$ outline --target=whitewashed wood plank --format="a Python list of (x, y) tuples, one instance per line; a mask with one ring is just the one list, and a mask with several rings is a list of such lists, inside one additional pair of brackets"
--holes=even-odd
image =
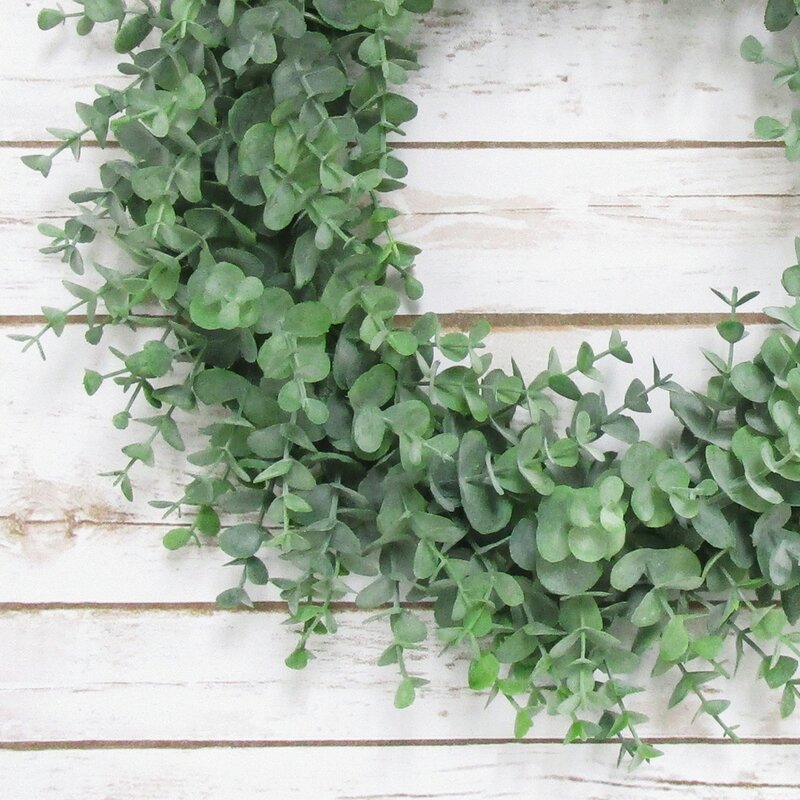
[[(722, 311), (708, 285), (763, 288), (763, 304), (778, 304), (785, 299), (778, 279), (784, 267), (794, 259), (792, 240), (800, 207), (800, 172), (776, 150), (714, 148), (685, 150), (419, 150), (404, 152), (410, 171), (407, 188), (386, 198), (404, 214), (396, 225), (398, 233), (423, 248), (417, 272), (427, 289), (422, 301), (404, 307), (411, 312), (581, 313), (592, 312), (651, 313)], [(64, 158), (47, 182), (19, 162), (23, 149), (0, 149), (0, 170), (7, 178), (0, 187), (0, 234), (7, 260), (0, 276), (0, 314), (36, 314), (42, 305), (60, 307), (70, 301), (60, 282), (64, 277), (75, 278), (58, 259), (38, 252), (47, 241), (35, 230), (38, 222), (57, 222), (74, 210), (67, 197), (75, 189), (97, 184), (96, 167), (111, 155), (88, 149), (79, 165)], [(92, 256), (102, 264), (126, 263), (113, 244), (104, 242), (91, 248)]]
[[(316, 657), (302, 673), (287, 669), (282, 661), (293, 649), (297, 636), (283, 624), (283, 611), (233, 613), (203, 609), (77, 609), (0, 611), (1, 640), (13, 643), (0, 662), (0, 741), (22, 742), (92, 740), (305, 741), (510, 739), (513, 735), (513, 708), (500, 697), (485, 708), (487, 694), (467, 689), (467, 660), (461, 651), (441, 652), (433, 636), (407, 659), (409, 671), (430, 681), (411, 708), (399, 711), (392, 704), (399, 677), (393, 667), (376, 667), (377, 658), (392, 641), (386, 621), (370, 619), (366, 612), (339, 611), (337, 635), (309, 643)], [(779, 696), (755, 678), (756, 661), (747, 654), (735, 682), (718, 681), (707, 693), (732, 700), (724, 719), (740, 725), (738, 735), (751, 739), (800, 738), (798, 718), (779, 720)], [(679, 674), (650, 678), (646, 668), (630, 679), (647, 684), (649, 692), (629, 698), (628, 706), (651, 717), (640, 727), (642, 734), (657, 738), (693, 737), (720, 738), (721, 732), (708, 717), (692, 720), (698, 704), (691, 699), (671, 710), (665, 708)], [(569, 725), (562, 719), (542, 715), (537, 718), (530, 738), (561, 739)], [(432, 612), (416, 612), (431, 625)]]
[[(0, 363), (5, 367), (5, 379), (0, 386), (0, 405), (5, 451), (12, 456), (0, 460), (0, 516), (13, 515), (21, 520), (38, 521), (73, 519), (99, 521), (160, 521), (160, 513), (147, 505), (150, 499), (177, 499), (185, 469), (182, 454), (158, 449), (155, 469), (140, 468), (134, 475), (136, 495), (133, 503), (127, 503), (107, 479), (96, 474), (121, 468), (125, 461), (118, 448), (136, 440), (137, 430), (115, 431), (109, 420), (126, 402), (114, 386), (105, 386), (91, 399), (84, 395), (81, 380), (84, 367), (108, 373), (119, 363), (102, 347), (92, 349), (83, 341), (81, 326), (68, 326), (60, 339), (50, 338), (44, 345), (49, 359), (43, 363), (34, 352), (20, 353), (20, 345), (4, 335), (13, 332), (35, 332), (33, 327), (0, 326)], [(608, 379), (604, 389), (613, 408), (633, 377), (650, 378), (650, 357), (656, 358), (664, 373), (676, 372), (676, 378), (691, 388), (699, 388), (711, 369), (699, 353), (700, 346), (719, 350), (714, 329), (707, 328), (656, 327), (625, 330), (637, 368), (611, 361), (601, 365)], [(600, 353), (607, 343), (608, 331), (577, 328), (525, 328), (497, 331), (488, 342), (497, 364), (508, 367), (513, 356), (525, 375), (532, 376), (545, 366), (549, 349), (556, 345), (566, 365), (585, 339)], [(666, 394), (653, 399), (654, 414), (640, 418), (642, 434), (663, 441), (675, 431), (675, 423), (669, 421)], [(130, 332), (118, 331), (107, 340), (127, 353), (136, 350), (136, 339)], [(752, 336), (742, 346), (742, 359), (754, 351), (769, 328), (754, 325)]]
[[(230, 587), (234, 573), (222, 567), (227, 560), (212, 542), (199, 547), (188, 547), (176, 553), (166, 551), (161, 542), (162, 535), (177, 523), (170, 525), (92, 524), (71, 519), (50, 523), (32, 523), (5, 517), (0, 522), (0, 603), (160, 603), (213, 602), (218, 593)], [(254, 599), (278, 599), (276, 592), (267, 593), (254, 589)]]
[[(788, 162), (781, 148), (713, 147), (612, 149), (587, 145), (579, 148), (440, 148), (428, 146), (396, 152), (408, 166), (407, 188), (384, 195), (386, 199), (404, 215), (484, 213), (550, 209), (561, 207), (572, 210), (617, 205), (634, 207), (671, 200), (770, 197), (796, 199), (800, 193), (800, 172), (796, 163)], [(45, 221), (65, 216), (76, 209), (67, 196), (77, 189), (99, 185), (98, 168), (107, 160), (129, 157), (117, 149), (84, 148), (78, 163), (68, 154), (60, 156), (47, 180), (20, 163), (23, 155), (43, 152), (41, 148), (17, 146), (0, 148), (0, 168), (7, 179), (0, 187), (0, 202), (4, 220), (20, 222)]]
[[(420, 106), (420, 115), (408, 128), (409, 138), (418, 141), (488, 140), (512, 141), (751, 140), (753, 119), (788, 107), (784, 91), (771, 88), (771, 70), (743, 63), (738, 54), (740, 41), (749, 33), (772, 39), (763, 29), (761, 4), (743, 0), (715, 3), (675, 0), (666, 5), (650, 0), (586, 0), (582, 2), (507, 0), (489, 3), (471, 3), (466, 0), (441, 0), (415, 32), (425, 70), (412, 77), (407, 90)], [(3, 22), (7, 43), (0, 55), (0, 104), (5, 110), (0, 126), (0, 140), (40, 140), (48, 126), (63, 127), (74, 124), (74, 102), (91, 100), (93, 84), (125, 85), (115, 68), (120, 58), (110, 48), (113, 31), (106, 25), (83, 41), (69, 28), (40, 33), (35, 26), (36, 13), (51, 0), (35, 0), (15, 5)]]
[(751, 33), (768, 42), (773, 39), (764, 31), (761, 5), (739, 0), (722, 4), (677, 0), (665, 4), (639, 0), (568, 2), (557, 0), (467, 4), (460, 0), (442, 0), (417, 39), (423, 44), (422, 59), (425, 68), (413, 83), (420, 106), (420, 119), (408, 128), (410, 137), (437, 141), (455, 139), (543, 141), (727, 140), (752, 139), (753, 117), (785, 105), (787, 98), (770, 86), (770, 74), (742, 62), (738, 53), (741, 40)]
[(689, 199), (636, 207), (597, 207), (587, 212), (558, 209), (451, 216), (411, 217), (398, 223), (400, 235), (423, 248), (416, 273), (426, 287), (426, 302), (408, 306), (410, 310), (426, 310), (446, 304), (449, 312), (506, 313), (529, 312), (568, 313), (578, 304), (584, 312), (665, 313), (721, 311), (709, 286), (729, 291), (732, 285), (763, 290), (762, 301), (774, 305), (787, 302), (779, 281), (783, 269), (795, 260), (791, 241), (797, 229), (782, 199), (700, 201)]
[(277, 798), (288, 800), (390, 800), (425, 800), (466, 799), (529, 800), (532, 796), (565, 800), (679, 800), (796, 800), (800, 787), (797, 777), (795, 746), (724, 746), (690, 744), (667, 746), (663, 757), (632, 773), (614, 766), (617, 748), (610, 745), (565, 746), (533, 745), (358, 747), (215, 748), (198, 750), (133, 750), (0, 752), (0, 762), (14, 800), (85, 800), (88, 796), (118, 800), (151, 800), (155, 797), (183, 800), (226, 800)]

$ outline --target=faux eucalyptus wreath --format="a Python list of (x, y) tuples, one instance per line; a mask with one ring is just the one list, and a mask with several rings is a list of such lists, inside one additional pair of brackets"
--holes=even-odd
[[(402, 326), (395, 319), (403, 294), (417, 300), (423, 289), (411, 271), (418, 249), (395, 239), (385, 195), (401, 186), (407, 170), (389, 142), (417, 112), (398, 89), (419, 64), (406, 42), (416, 15), (430, 11), (432, 0), (167, 0), (128, 6), (124, 0), (77, 0), (78, 11), (42, 10), (38, 25), (46, 30), (74, 18), (79, 35), (99, 24), (114, 24), (126, 89), (99, 86), (93, 103), (77, 103), (80, 130), (51, 129), (61, 144), (49, 155), (25, 156), (25, 164), (47, 176), (56, 155), (67, 148), (78, 158), (84, 136), (121, 149), (100, 168), (99, 185), (70, 195), (78, 210), (63, 226), (40, 226), (73, 273), (97, 272), (100, 288), (64, 280), (75, 302), (63, 311), (45, 307), (45, 329), (20, 341), (40, 348), (44, 333), (61, 334), (70, 313), (86, 315), (86, 340), (96, 346), (115, 325), (140, 330), (141, 348), (129, 354), (108, 346), (120, 366), (108, 374), (84, 373), (87, 393), (112, 380), (129, 398), (112, 423), (141, 432), (123, 451), (128, 462), (112, 477), (131, 499), (131, 469), (152, 463), (157, 439), (180, 451), (185, 447), (174, 413), (222, 409), (203, 429), (205, 447), (186, 456), (188, 477), (182, 497), (152, 504), (186, 520), (163, 538), (171, 550), (214, 536), (239, 577), (217, 600), (225, 608), (251, 605), (248, 585), (274, 584), (300, 637), (285, 663), (302, 669), (312, 657), (312, 637), (336, 632), (335, 603), (351, 595), (350, 576), (364, 576), (354, 602), (388, 620), (392, 639), (378, 662), (400, 670), (395, 705), (405, 708), (425, 681), (409, 672), (405, 657), (429, 635), (427, 622), (405, 601), (432, 601), (437, 638), (447, 647), (464, 647), (470, 656), (469, 686), (504, 696), (516, 712), (515, 734), (524, 737), (542, 711), (566, 717), (566, 740), (617, 739), (636, 764), (659, 753), (637, 733), (643, 718), (629, 702), (638, 688), (627, 681), (644, 656), (677, 678), (670, 706), (690, 698), (734, 740), (736, 727), (725, 720), (726, 705), (708, 686), (731, 672), (724, 644), (756, 653), (765, 685), (780, 692), (780, 714), (792, 713), (800, 690), (800, 525), (800, 265), (791, 266), (782, 278), (791, 303), (766, 312), (779, 323), (753, 360), (737, 363), (736, 346), (747, 333), (736, 312), (757, 294), (717, 293), (731, 312), (717, 327), (723, 354), (703, 352), (716, 372), (704, 392), (689, 392), (655, 368), (651, 384), (633, 379), (619, 408), (608, 409), (603, 391), (580, 388), (603, 378), (598, 368), (606, 359), (632, 360), (616, 330), (601, 353), (584, 343), (569, 366), (552, 351), (547, 369), (532, 378), (494, 368), (484, 344), (490, 326), (478, 320), (467, 332), (446, 331), (433, 313)], [(650, 412), (649, 396), (665, 390), (682, 432), (667, 449), (641, 440), (634, 415)], [(754, 37), (741, 45), (744, 58), (777, 66), (777, 81), (800, 91), (800, 47), (786, 64), (772, 59)], [(764, 117), (755, 123), (758, 136), (785, 140), (787, 157), (800, 160), (800, 112), (786, 124)], [(110, 238), (127, 256), (126, 270), (83, 261), (83, 244)], [(765, 24), (774, 31), (791, 23), (800, 0), (769, 0)], [(291, 565), (294, 577), (270, 577), (266, 561)]]

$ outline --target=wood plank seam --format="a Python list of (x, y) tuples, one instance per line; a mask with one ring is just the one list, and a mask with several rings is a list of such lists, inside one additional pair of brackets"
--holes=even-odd
[[(186, 739), (111, 739), (12, 741), (0, 741), (0, 751), (105, 750), (199, 750), (221, 747), (243, 749), (265, 748), (340, 747), (372, 748), (379, 747), (458, 747), (512, 745), (523, 747), (531, 747), (543, 745), (563, 745), (563, 738), (551, 737), (517, 739), (513, 738), (473, 738), (459, 739), (351, 739), (288, 740), (250, 739), (245, 740), (225, 739), (192, 740)], [(648, 741), (659, 746), (678, 746), (695, 744), (729, 746), (745, 745), (766, 746), (798, 746), (800, 739), (794, 737), (754, 738), (741, 738), (735, 743), (723, 738), (660, 736), (648, 736)], [(619, 743), (590, 740), (573, 742), (570, 746), (583, 747), (604, 744), (617, 748)], [(797, 784), (791, 784), (786, 788), (794, 788)]]
[[(737, 141), (713, 140), (676, 140), (654, 141), (637, 140), (623, 141), (535, 141), (468, 140), (448, 141), (419, 141), (394, 141), (393, 148), (400, 150), (419, 150), (424, 149), (439, 150), (470, 149), (481, 150), (494, 149), (591, 150), (657, 150), (672, 149), (676, 150), (693, 149), (779, 149), (785, 145), (779, 141), (741, 140)], [(31, 148), (48, 148), (58, 146), (58, 140), (0, 140), (0, 148), (26, 149)], [(92, 139), (81, 142), (83, 148), (100, 148), (99, 143)], [(118, 144), (110, 139), (103, 149), (118, 149)]]
[[(650, 314), (624, 313), (557, 313), (515, 312), (499, 313), (462, 312), (437, 314), (444, 327), (463, 329), (468, 328), (478, 320), (486, 320), (497, 330), (576, 327), (603, 328), (618, 326), (650, 328), (655, 327), (680, 327), (713, 326), (729, 317), (727, 314), (704, 312)], [(0, 315), (0, 327), (46, 324), (46, 318), (41, 315)], [(744, 324), (768, 324), (774, 321), (764, 313), (740, 313), (737, 318)], [(412, 325), (420, 316), (403, 314), (395, 318), (402, 325)], [(86, 316), (76, 315), (67, 317), (67, 325), (86, 325)], [(98, 322), (106, 322), (108, 318), (100, 314), (94, 318)]]

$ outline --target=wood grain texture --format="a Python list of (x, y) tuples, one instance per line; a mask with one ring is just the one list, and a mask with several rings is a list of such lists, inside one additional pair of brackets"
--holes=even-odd
[(665, 757), (631, 775), (613, 766), (617, 748), (609, 744), (568, 747), (537, 745), (507, 746), (435, 747), (363, 748), (348, 746), (317, 748), (281, 748), (109, 751), (0, 752), (0, 771), (12, 777), (16, 800), (84, 800), (88, 797), (141, 800), (164, 797), (176, 800), (240, 800), (244, 798), (279, 798), (286, 800), (429, 800), (433, 798), (527, 800), (531, 797), (596, 800), (795, 800), (800, 793), (793, 746), (723, 746), (691, 744), (667, 747)]
[[(386, 622), (366, 612), (344, 609), (337, 612), (337, 635), (309, 642), (316, 657), (303, 672), (290, 671), (283, 663), (298, 638), (284, 623), (285, 611), (225, 612), (207, 606), (142, 608), (138, 607), (0, 610), (0, 637), (14, 643), (0, 663), (0, 741), (230, 741), (350, 741), (362, 739), (392, 742), (411, 740), (439, 741), (506, 740), (513, 737), (513, 708), (500, 697), (485, 709), (487, 694), (467, 690), (467, 659), (460, 649), (442, 653), (433, 633), (418, 651), (408, 653), (408, 670), (430, 681), (411, 708), (399, 711), (392, 706), (399, 678), (394, 667), (379, 668), (375, 663), (392, 640)], [(722, 680), (708, 687), (709, 696), (732, 699), (724, 718), (739, 723), (738, 734), (747, 740), (800, 740), (797, 720), (780, 721), (778, 710), (780, 696), (755, 678), (756, 662), (747, 655), (733, 686)], [(719, 738), (722, 732), (705, 715), (693, 723), (697, 702), (691, 698), (669, 711), (666, 701), (680, 674), (649, 678), (650, 662), (628, 680), (645, 682), (652, 690), (626, 701), (631, 708), (649, 715), (650, 721), (641, 725), (641, 734), (658, 738)], [(568, 727), (563, 718), (538, 716), (529, 738), (559, 741)], [(432, 612), (418, 611), (419, 616), (432, 626)], [(733, 648), (729, 648), (725, 662), (733, 667)], [(91, 583), (92, 573), (87, 569), (83, 578)]]
[[(62, 159), (47, 182), (19, 165), (18, 156), (46, 148), (46, 127), (75, 125), (74, 101), (91, 99), (95, 83), (121, 85), (107, 25), (81, 41), (70, 29), (38, 33), (34, 18), (51, 0), (8, 1), (0, 63), (0, 236), (4, 256), (0, 279), (0, 435), (0, 643), (0, 792), (13, 800), (297, 798), (384, 800), (391, 798), (485, 798), (798, 800), (798, 720), (778, 721), (776, 696), (758, 684), (749, 659), (728, 697), (748, 745), (721, 746), (706, 719), (693, 727), (691, 703), (664, 712), (673, 679), (665, 675), (639, 706), (653, 717), (647, 731), (666, 743), (666, 756), (633, 775), (615, 768), (616, 747), (554, 745), (564, 726), (542, 717), (525, 745), (510, 744), (511, 709), (464, 690), (466, 662), (458, 652), (439, 657), (432, 641), (411, 659), (415, 669), (433, 681), (415, 706), (401, 713), (391, 707), (397, 676), (373, 664), (388, 640), (383, 624), (352, 608), (340, 610), (341, 635), (317, 644), (317, 660), (298, 675), (282, 665), (294, 639), (272, 601), (247, 614), (215, 611), (209, 601), (232, 581), (213, 545), (169, 554), (159, 544), (167, 525), (147, 500), (176, 497), (181, 490), (183, 455), (160, 451), (156, 470), (138, 471), (136, 502), (129, 504), (97, 473), (123, 465), (118, 448), (136, 437), (109, 426), (123, 399), (109, 388), (88, 399), (79, 385), (83, 366), (111, 370), (114, 359), (84, 343), (77, 325), (48, 343), (46, 365), (5, 338), (43, 305), (65, 305), (61, 263), (40, 255), (35, 223), (65, 218), (68, 192), (91, 183), (102, 153), (88, 148), (81, 165)], [(741, 62), (738, 44), (747, 33), (782, 42), (762, 32), (763, 1), (511, 0), (491, 3), (439, 0), (416, 34), (425, 67), (408, 85), (421, 113), (408, 130), (409, 187), (390, 198), (402, 211), (397, 231), (425, 249), (418, 266), (427, 296), (406, 312), (491, 313), (502, 323), (490, 342), (500, 364), (514, 356), (528, 375), (541, 368), (554, 343), (567, 361), (584, 338), (602, 349), (607, 333), (593, 326), (604, 314), (648, 324), (624, 326), (639, 366), (611, 365), (607, 390), (612, 406), (634, 375), (648, 376), (650, 355), (690, 386), (700, 386), (709, 371), (697, 348), (717, 346), (712, 328), (697, 328), (697, 315), (720, 310), (707, 286), (764, 288), (759, 304), (782, 302), (779, 273), (791, 260), (799, 198), (797, 169), (777, 149), (753, 147), (752, 121), (761, 114), (783, 115), (788, 95), (770, 84), (771, 70)], [(641, 427), (662, 442), (673, 433), (663, 396)], [(137, 337), (116, 331), (109, 341), (130, 352)], [(766, 328), (757, 326), (741, 354), (753, 353)], [(117, 263), (113, 248), (94, 250), (103, 263)], [(683, 325), (664, 325), (663, 314), (685, 315)], [(582, 325), (565, 326), (560, 314), (577, 315)], [(275, 601), (269, 589), (257, 599)]]
[[(105, 350), (109, 343), (128, 353), (136, 351), (147, 338), (116, 330), (96, 349), (83, 342), (81, 327), (69, 325), (60, 339), (51, 338), (44, 342), (48, 360), (43, 363), (34, 352), (20, 353), (20, 344), (0, 336), (0, 364), (5, 365), (7, 377), (0, 388), (0, 417), (3, 421), (4, 445), (9, 457), (0, 460), (0, 516), (12, 516), (21, 521), (50, 521), (68, 518), (101, 522), (161, 521), (161, 513), (147, 505), (150, 499), (177, 500), (186, 474), (183, 454), (159, 447), (155, 469), (141, 468), (134, 473), (135, 499), (129, 504), (101, 473), (121, 468), (126, 460), (118, 449), (140, 437), (142, 428), (134, 424), (127, 432), (113, 429), (110, 419), (127, 401), (113, 385), (104, 386), (92, 399), (85, 396), (81, 382), (84, 367), (110, 373), (119, 362)], [(606, 359), (600, 365), (607, 379), (603, 387), (611, 409), (619, 404), (630, 381), (637, 376), (647, 380), (651, 377), (651, 357), (657, 360), (664, 374), (671, 373), (690, 388), (699, 388), (712, 369), (700, 355), (699, 347), (720, 350), (715, 330), (710, 326), (706, 328), (668, 327), (624, 330), (637, 367)], [(556, 347), (567, 365), (584, 339), (600, 353), (608, 341), (608, 331), (558, 327), (531, 329), (508, 329), (492, 334), (488, 342), (496, 364), (508, 368), (513, 356), (526, 376), (532, 377), (546, 365), (550, 347)], [(653, 399), (654, 414), (639, 416), (643, 434), (661, 442), (675, 433), (676, 423), (669, 424), (668, 397), (663, 393)], [(741, 358), (755, 352), (768, 327), (755, 325), (752, 336), (742, 344)], [(185, 427), (189, 451), (203, 441), (191, 435), (197, 423)], [(0, 326), (0, 333), (33, 332), (34, 327)], [(146, 417), (147, 407), (140, 405), (133, 412)], [(178, 412), (176, 418), (182, 426), (186, 417)]]
[[(416, 271), (426, 288), (422, 301), (404, 304), (404, 312), (475, 313), (699, 313), (724, 311), (708, 287), (757, 286), (764, 291), (754, 308), (786, 302), (779, 280), (783, 269), (794, 260), (793, 240), (800, 206), (800, 172), (778, 150), (719, 149), (667, 150), (414, 150), (403, 153), (410, 170), (407, 188), (386, 198), (403, 213), (395, 226), (398, 235), (423, 248)], [(65, 157), (46, 182), (18, 161), (26, 149), (0, 149), (0, 170), (7, 178), (0, 187), (0, 228), (7, 264), (0, 274), (0, 314), (35, 314), (43, 304), (60, 308), (71, 301), (60, 280), (76, 278), (56, 257), (38, 253), (47, 242), (35, 228), (39, 222), (57, 223), (75, 210), (67, 196), (78, 187), (97, 185), (96, 171), (103, 158), (118, 156), (88, 149), (77, 166)], [(96, 262), (124, 266), (128, 262), (113, 244), (103, 239), (87, 250)]]
[[(495, 3), (472, 3), (465, 0), (439, 0), (434, 11), (417, 26), (415, 39), (421, 46), (422, 71), (412, 77), (407, 92), (420, 106), (420, 116), (407, 127), (409, 141), (638, 141), (693, 140), (734, 141), (751, 140), (754, 117), (786, 109), (786, 92), (771, 87), (771, 68), (750, 66), (739, 58), (739, 43), (748, 33), (772, 40), (763, 30), (761, 5), (747, 0), (728, 0), (724, 3), (672, 0), (666, 5), (653, 0), (537, 0), (505, 0)], [(36, 31), (36, 14), (49, 0), (14, 3), (14, 12), (3, 19), (7, 44), (0, 54), (0, 141), (49, 139), (45, 128), (74, 126), (74, 102), (91, 99), (94, 84), (125, 85), (115, 66), (121, 58), (111, 50), (113, 27), (104, 25), (83, 41), (74, 35), (74, 24), (48, 32)]]

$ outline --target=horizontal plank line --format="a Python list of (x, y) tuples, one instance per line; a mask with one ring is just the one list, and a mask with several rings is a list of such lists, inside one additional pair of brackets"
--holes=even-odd
[[(653, 207), (639, 202), (614, 202), (588, 203), (586, 207), (590, 212), (603, 211), (623, 211), (637, 212), (630, 215), (630, 219), (638, 219), (652, 208), (665, 208), (671, 201), (690, 200), (702, 200), (706, 201), (717, 200), (798, 200), (800, 194), (795, 193), (773, 194), (751, 194), (641, 195), (642, 200), (659, 201)], [(447, 220), (457, 218), (473, 218), (485, 216), (496, 216), (516, 217), (528, 214), (557, 213), (564, 211), (563, 206), (539, 204), (521, 207), (498, 208), (489, 210), (417, 211), (405, 213), (400, 216), (410, 219), (430, 219)], [(29, 224), (29, 220), (20, 219), (16, 224)]]
[[(504, 313), (457, 312), (440, 314), (438, 318), (445, 327), (468, 328), (477, 321), (484, 320), (490, 323), (494, 329), (587, 327), (587, 328), (626, 327), (697, 327), (712, 326), (727, 318), (728, 314), (704, 312), (674, 313), (568, 313), (514, 312)], [(47, 324), (43, 315), (0, 315), (0, 327), (9, 327)], [(766, 324), (773, 321), (767, 315), (760, 313), (742, 313), (737, 316), (745, 324)], [(419, 319), (419, 315), (400, 314), (396, 318), (400, 324), (409, 325)], [(86, 316), (76, 315), (67, 317), (67, 325), (87, 325)], [(98, 322), (108, 322), (110, 317), (99, 315), (94, 318)]]
[[(728, 149), (778, 149), (784, 146), (781, 141), (725, 140), (607, 141), (584, 140), (580, 141), (506, 141), (485, 140), (433, 141), (392, 141), (392, 148), (400, 150), (483, 150), (494, 149), (507, 150), (511, 149), (530, 150), (651, 150)], [(55, 140), (0, 140), (0, 148), (13, 149), (51, 149), (61, 144)], [(97, 149), (119, 149), (117, 141), (108, 141), (103, 148), (94, 140), (82, 141), (82, 147)]]
[[(35, 614), (48, 611), (89, 611), (134, 612), (171, 611), (206, 615), (216, 613), (287, 613), (287, 604), (282, 601), (256, 601), (252, 608), (222, 609), (213, 602), (190, 601), (164, 602), (59, 601), (25, 602), (0, 602), (0, 613), (26, 613)], [(338, 601), (330, 604), (330, 609), (337, 613), (360, 613), (391, 608), (391, 603), (374, 608), (364, 609), (349, 601)], [(419, 610), (432, 610), (435, 605), (431, 602), (402, 602), (404, 608)]]
[[(6, 523), (10, 525), (13, 532), (23, 535), (27, 526), (64, 526), (68, 532), (82, 526), (95, 527), (112, 527), (116, 529), (129, 528), (159, 528), (168, 529), (176, 527), (176, 523), (165, 518), (161, 521), (144, 520), (139, 521), (123, 518), (98, 519), (91, 517), (81, 517), (76, 514), (70, 513), (59, 519), (49, 518), (23, 517), (17, 514), (0, 514), (0, 523)], [(117, 512), (123, 514), (126, 512)]]
[[(0, 741), (0, 751), (105, 750), (195, 750), (219, 748), (253, 749), (260, 748), (328, 748), (351, 747), (363, 748), (386, 747), (449, 747), (515, 745), (525, 747), (544, 745), (564, 745), (563, 739), (558, 737), (528, 738), (520, 740), (513, 738), (486, 738), (442, 739), (369, 739), (347, 740), (210, 740), (94, 740)], [(655, 736), (646, 738), (648, 742), (659, 746), (702, 745), (734, 745), (730, 740), (721, 738)], [(768, 746), (797, 746), (800, 742), (797, 737), (774, 737), (770, 738), (741, 738), (738, 744)], [(572, 745), (604, 745), (618, 747), (618, 741), (573, 742)]]
[(488, 149), (555, 150), (650, 150), (715, 149), (776, 149), (784, 146), (782, 141), (758, 141), (748, 140), (736, 141), (714, 140), (616, 141), (494, 141), (464, 140), (462, 141), (407, 141), (393, 142), (392, 146), (396, 149), (416, 150), (421, 149), (441, 150), (462, 149), (484, 150)]
[[(442, 314), (438, 316), (444, 326), (458, 328), (467, 328), (479, 320), (486, 320), (496, 329), (585, 327), (589, 328), (626, 327), (696, 327), (711, 326), (730, 317), (726, 314), (716, 313), (664, 313), (660, 314), (622, 313), (550, 313), (530, 312), (490, 313), (486, 314), (467, 312)], [(763, 313), (741, 313), (738, 318), (745, 324), (764, 324), (773, 321)], [(397, 320), (412, 323), (419, 317), (400, 315)]]

